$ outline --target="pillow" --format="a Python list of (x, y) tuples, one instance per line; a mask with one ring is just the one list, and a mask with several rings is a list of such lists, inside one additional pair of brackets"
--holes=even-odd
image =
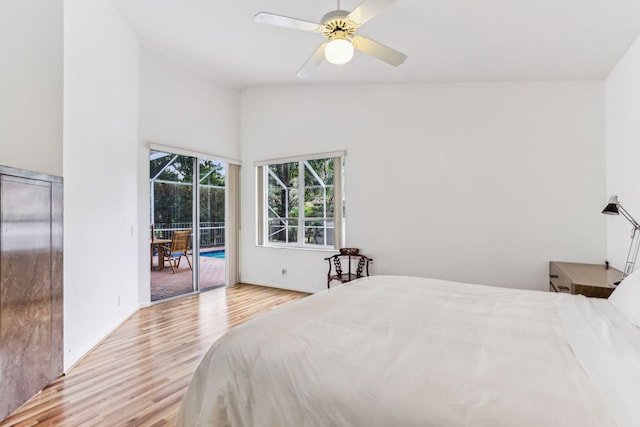
[(640, 269), (638, 269), (625, 278), (617, 287), (608, 299), (610, 303), (630, 321), (640, 327)]

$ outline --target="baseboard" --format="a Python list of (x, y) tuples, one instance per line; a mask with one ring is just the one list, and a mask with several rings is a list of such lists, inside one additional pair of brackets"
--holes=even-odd
[(270, 284), (257, 283), (245, 282), (244, 281), (237, 284), (241, 285), (244, 284), (265, 287), (280, 289), (293, 291), (302, 293), (311, 294), (315, 293), (316, 292), (311, 292), (307, 289), (298, 288), (289, 286), (285, 286)]

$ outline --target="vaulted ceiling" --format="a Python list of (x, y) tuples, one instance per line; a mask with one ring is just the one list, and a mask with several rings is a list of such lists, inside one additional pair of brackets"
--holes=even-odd
[[(135, 32), (144, 48), (184, 63), (218, 80), (241, 87), (263, 85), (369, 83), (585, 80), (601, 80), (605, 78), (640, 33), (640, 1), (624, 0), (399, 0), (359, 29), (358, 33), (408, 54), (407, 62), (396, 68), (358, 52), (349, 64), (338, 66), (323, 63), (309, 79), (299, 79), (294, 75), (324, 39), (318, 34), (258, 24), (253, 21), (254, 14), (264, 11), (316, 22), (326, 13), (337, 8), (333, 0), (111, 0)], [(341, 9), (350, 11), (359, 5), (361, 0), (341, 0)]]

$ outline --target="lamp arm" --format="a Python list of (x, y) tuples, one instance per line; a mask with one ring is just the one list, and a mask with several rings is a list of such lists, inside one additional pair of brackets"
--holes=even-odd
[(621, 214), (632, 224), (636, 231), (640, 229), (640, 224), (621, 206), (623, 205), (618, 204), (618, 209), (620, 213)]

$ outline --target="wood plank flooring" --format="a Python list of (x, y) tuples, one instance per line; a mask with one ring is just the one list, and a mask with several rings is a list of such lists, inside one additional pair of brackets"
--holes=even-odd
[(308, 296), (304, 293), (240, 284), (227, 288), (222, 288), (196, 295), (151, 306), (140, 310), (118, 328), (69, 371), (66, 376), (61, 377), (0, 424), (0, 426), (156, 426), (173, 425), (177, 411), (195, 368), (210, 345), (232, 327), (248, 320), (272, 308)]

